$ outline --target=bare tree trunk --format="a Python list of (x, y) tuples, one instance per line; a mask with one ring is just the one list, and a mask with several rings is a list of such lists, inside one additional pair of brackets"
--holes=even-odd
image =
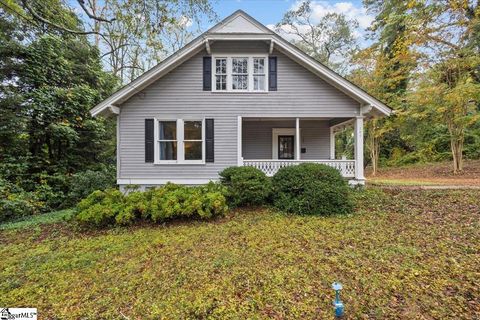
[[(95, 45), (98, 49), (99, 48), (100, 42), (100, 37), (98, 33), (101, 31), (100, 30), (100, 21), (96, 20), (94, 22), (94, 29), (97, 33), (96, 35), (95, 33)], [(91, 8), (94, 15), (97, 15), (97, 0), (92, 0), (91, 4)]]
[(451, 147), (453, 162), (453, 171), (455, 175), (463, 170), (463, 158), (464, 136), (464, 128), (460, 125), (455, 124), (452, 120), (448, 125), (449, 133), (450, 133)]
[(459, 173), (459, 172), (463, 171), (463, 139), (459, 137), (452, 137), (451, 140), (451, 146), (453, 161), (453, 170), (455, 174)]
[(367, 131), (368, 135), (367, 142), (367, 147), (369, 151), (372, 165), (372, 174), (374, 177), (377, 173), (378, 167), (379, 154), (380, 148), (379, 143), (379, 139), (377, 136), (376, 128), (377, 130), (376, 120), (374, 119), (370, 121)]

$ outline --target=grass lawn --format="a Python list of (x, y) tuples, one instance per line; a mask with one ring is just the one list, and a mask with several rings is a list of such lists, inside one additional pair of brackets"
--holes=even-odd
[(21, 220), (0, 224), (0, 230), (8, 230), (23, 229), (37, 227), (41, 225), (52, 224), (67, 220), (72, 214), (74, 210), (69, 209), (65, 210), (57, 211), (39, 215), (32, 216), (25, 218)]
[(369, 191), (362, 193), (360, 207), (354, 215), (325, 217), (289, 216), (267, 209), (238, 210), (225, 218), (210, 222), (177, 222), (164, 225), (120, 228), (103, 231), (81, 231), (61, 223), (0, 230), (0, 305), (38, 307), (41, 319), (253, 319), (264, 318), (287, 319), (329, 319), (333, 316), (331, 283), (337, 279), (345, 285), (342, 295), (349, 319), (480, 319), (480, 190), (449, 191), (441, 190), (393, 191)]

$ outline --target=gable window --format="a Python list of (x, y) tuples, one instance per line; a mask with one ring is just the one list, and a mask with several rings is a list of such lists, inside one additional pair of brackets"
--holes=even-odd
[(214, 75), (212, 78), (212, 83), (213, 91), (219, 92), (263, 92), (267, 91), (267, 80), (268, 71), (267, 56), (247, 56), (249, 55), (227, 56), (223, 55), (218, 57), (213, 57), (212, 72)]
[(248, 60), (247, 56), (242, 58), (232, 58), (232, 90), (248, 90)]
[(160, 164), (164, 163), (166, 164), (181, 163), (185, 164), (194, 163), (204, 163), (205, 155), (205, 145), (204, 120), (189, 120), (178, 119), (176, 120), (157, 120), (155, 129), (157, 132), (156, 156), (155, 163)]
[(265, 58), (253, 58), (253, 87), (254, 91), (264, 91), (266, 82), (265, 79)]

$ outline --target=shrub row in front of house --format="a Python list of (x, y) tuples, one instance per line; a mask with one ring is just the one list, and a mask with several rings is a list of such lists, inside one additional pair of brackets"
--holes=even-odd
[(272, 204), (278, 209), (288, 213), (322, 215), (352, 213), (354, 206), (352, 191), (347, 182), (336, 169), (322, 164), (306, 163), (282, 168), (270, 179), (261, 171), (252, 167), (233, 167), (225, 169), (220, 175), (222, 184), (227, 187), (227, 199), (232, 206), (258, 205), (267, 205)]
[(192, 187), (170, 184), (142, 192), (138, 191), (131, 192), (126, 195), (115, 189), (110, 189), (103, 191), (95, 191), (77, 205), (77, 211), (74, 217), (79, 223), (98, 227), (117, 224), (122, 225), (128, 225), (141, 220), (157, 222), (178, 218), (206, 219), (225, 215), (229, 207), (272, 205), (281, 211), (298, 214), (326, 215), (352, 212), (354, 207), (352, 198), (351, 189), (336, 169), (323, 165), (310, 163), (282, 168), (271, 178), (267, 177), (262, 171), (252, 167), (230, 167), (220, 172), (221, 184), (210, 183), (202, 186)]
[(74, 219), (82, 225), (101, 227), (115, 224), (122, 225), (129, 225), (142, 220), (146, 221), (161, 222), (172, 219), (182, 218), (206, 219), (218, 216), (223, 216), (228, 210), (225, 194), (225, 188), (218, 184), (210, 183), (206, 185), (195, 187), (182, 186), (169, 183), (162, 187), (150, 189), (146, 191), (136, 191), (125, 194), (115, 189), (110, 189), (103, 191), (95, 191), (78, 203)]

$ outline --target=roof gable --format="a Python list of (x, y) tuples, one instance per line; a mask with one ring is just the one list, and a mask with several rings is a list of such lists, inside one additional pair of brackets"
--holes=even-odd
[(211, 34), (214, 33), (245, 33), (262, 34), (271, 33), (269, 29), (265, 30), (265, 27), (256, 23), (250, 19), (241, 11), (237, 11), (229, 17), (228, 17), (208, 31), (207, 32)]
[(358, 101), (367, 110), (373, 108), (381, 114), (389, 115), (393, 112), (388, 106), (313, 58), (241, 10), (237, 10), (232, 14), (173, 54), (157, 65), (120, 89), (89, 111), (94, 116), (100, 115), (106, 111), (115, 112), (119, 111), (117, 106), (160, 78), (204, 48), (209, 51), (209, 41), (222, 40), (265, 40), (270, 42), (270, 52), (274, 47), (283, 53), (338, 89)]

